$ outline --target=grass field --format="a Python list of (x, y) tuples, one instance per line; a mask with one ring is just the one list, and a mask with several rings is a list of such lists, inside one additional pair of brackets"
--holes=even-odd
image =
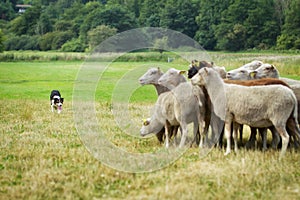
[[(272, 150), (263, 152), (258, 149), (249, 151), (241, 148), (239, 152), (225, 157), (222, 150), (214, 149), (206, 156), (199, 156), (199, 149), (195, 147), (190, 148), (178, 159), (167, 167), (150, 173), (131, 173), (116, 170), (99, 161), (90, 154), (81, 140), (75, 127), (74, 116), (74, 108), (72, 107), (73, 89), (77, 74), (84, 61), (36, 61), (0, 62), (0, 166), (0, 199), (300, 199), (300, 153), (293, 150), (288, 151), (284, 160), (278, 161), (279, 152)], [(135, 62), (114, 62), (104, 71), (95, 92), (95, 98), (96, 114), (101, 128), (111, 143), (128, 152), (139, 153), (158, 151), (164, 147), (157, 142), (155, 137), (144, 139), (125, 134), (117, 124), (111, 111), (114, 90), (132, 71), (138, 77), (139, 73), (152, 66), (158, 66), (164, 69), (171, 67), (186, 69), (188, 63), (176, 58), (172, 63), (147, 61)], [(281, 76), (300, 79), (300, 56), (293, 54), (261, 53), (232, 53), (210, 52), (211, 59), (218, 65), (231, 69), (255, 59), (274, 64), (279, 69)], [(154, 88), (150, 86), (139, 87), (137, 83), (131, 82), (137, 85), (129, 99), (130, 116), (135, 124), (139, 127), (141, 119), (149, 116), (149, 110), (157, 98)], [(49, 96), (51, 89), (59, 89), (65, 99), (63, 112), (59, 115), (50, 111)], [(244, 141), (248, 140), (246, 135)]]

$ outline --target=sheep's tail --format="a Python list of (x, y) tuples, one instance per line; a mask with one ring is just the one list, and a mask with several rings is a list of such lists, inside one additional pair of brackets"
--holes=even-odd
[(292, 92), (292, 96), (294, 100), (295, 104), (293, 112), (293, 117), (295, 120), (297, 126), (299, 129), (298, 114), (298, 108), (299, 110), (298, 105), (298, 101), (293, 91)]

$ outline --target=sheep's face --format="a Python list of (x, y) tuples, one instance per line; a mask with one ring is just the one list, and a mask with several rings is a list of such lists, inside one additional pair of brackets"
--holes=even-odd
[(191, 82), (193, 85), (197, 85), (201, 86), (205, 85), (205, 81), (203, 77), (203, 75), (206, 75), (202, 73), (207, 71), (203, 70), (206, 68), (199, 70), (199, 72), (195, 75), (192, 77)]
[(180, 80), (183, 73), (185, 73), (185, 71), (178, 70), (173, 68), (170, 68), (168, 71), (159, 78), (158, 83), (159, 84), (168, 88), (171, 89), (174, 87), (176, 87), (178, 84), (178, 80)]
[(254, 78), (256, 79), (267, 78), (279, 78), (279, 73), (275, 66), (270, 64), (263, 64), (262, 66), (255, 70), (256, 73)]
[(152, 84), (158, 84), (158, 80), (163, 74), (163, 72), (159, 69), (161, 68), (152, 68), (148, 70), (144, 75), (139, 78), (139, 82), (141, 85)]
[(143, 121), (143, 125), (141, 129), (140, 130), (140, 134), (141, 136), (145, 136), (151, 133), (150, 126), (151, 119), (149, 118), (144, 120)]
[(232, 70), (228, 72), (227, 71), (226, 77), (227, 79), (234, 80), (249, 80), (251, 79), (250, 72), (251, 72), (250, 70), (238, 68), (239, 69)]

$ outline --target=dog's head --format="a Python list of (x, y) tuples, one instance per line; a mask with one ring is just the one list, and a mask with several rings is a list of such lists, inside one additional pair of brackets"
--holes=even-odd
[(58, 112), (61, 112), (62, 111), (62, 107), (64, 100), (65, 99), (58, 96), (54, 96), (53, 99), (53, 103), (58, 110)]

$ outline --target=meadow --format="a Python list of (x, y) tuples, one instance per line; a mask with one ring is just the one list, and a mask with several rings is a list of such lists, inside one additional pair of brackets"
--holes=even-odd
[[(279, 151), (269, 149), (263, 153), (259, 148), (260, 141), (256, 150), (247, 150), (241, 147), (238, 153), (224, 156), (224, 149), (214, 149), (205, 156), (201, 156), (197, 147), (190, 148), (180, 157), (170, 164), (152, 172), (139, 173), (120, 171), (101, 162), (92, 155), (84, 144), (79, 134), (74, 121), (73, 92), (78, 72), (85, 63), (84, 59), (72, 59), (72, 55), (67, 55), (67, 59), (63, 59), (65, 55), (37, 55), (32, 59), (33, 52), (25, 54), (9, 53), (10, 60), (0, 62), (0, 199), (300, 199), (300, 153), (292, 149), (287, 152), (285, 158), (279, 161)], [(172, 63), (167, 63), (165, 57), (158, 59), (160, 53), (133, 53), (110, 64), (101, 75), (94, 95), (96, 114), (101, 127), (109, 141), (116, 146), (126, 151), (134, 153), (144, 153), (158, 151), (164, 148), (155, 137), (141, 138), (135, 136), (139, 133), (125, 134), (116, 122), (112, 109), (112, 99), (116, 94), (116, 86), (131, 74), (135, 75), (131, 81), (136, 80), (134, 87), (128, 101), (130, 116), (137, 127), (141, 125), (140, 119), (149, 117), (149, 110), (153, 105), (156, 99), (156, 94), (153, 86), (138, 86), (137, 78), (146, 69), (150, 67), (161, 67), (164, 71), (168, 68), (173, 67), (180, 69), (187, 69), (188, 62), (173, 55), (167, 55), (175, 58)], [(235, 68), (255, 59), (274, 64), (282, 76), (300, 80), (300, 58), (299, 54), (269, 52), (235, 53), (209, 52), (212, 61), (219, 66), (225, 66), (227, 70)], [(49, 97), (51, 89), (59, 89), (65, 100), (63, 111), (60, 115), (50, 112)], [(243, 139), (247, 141), (247, 133)]]

